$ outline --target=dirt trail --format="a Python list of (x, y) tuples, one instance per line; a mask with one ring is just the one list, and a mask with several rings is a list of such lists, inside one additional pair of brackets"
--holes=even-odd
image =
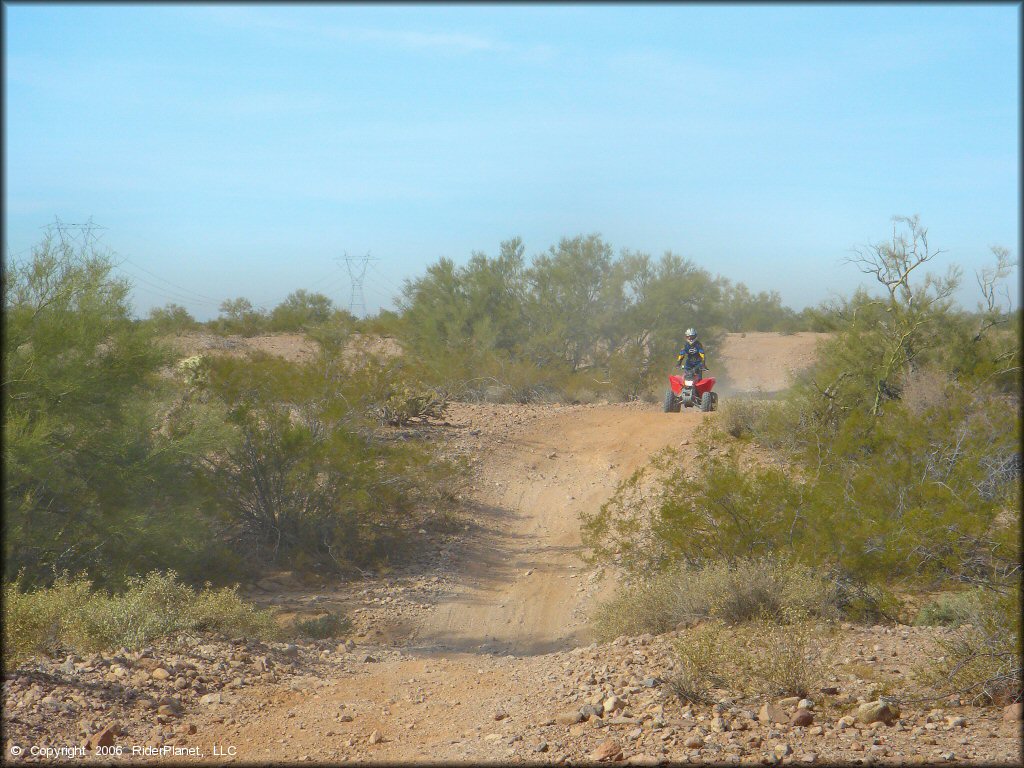
[[(479, 524), (454, 573), (455, 590), (435, 604), (410, 632), (398, 659), (378, 657), (368, 663), (350, 666), (335, 680), (311, 682), (310, 687), (254, 686), (226, 703), (235, 715), (205, 721), (188, 743), (243, 745), (236, 758), (266, 761), (311, 759), (442, 760), (502, 759), (515, 751), (496, 736), (533, 718), (541, 726), (551, 709), (523, 718), (530, 702), (547, 700), (561, 664), (556, 654), (588, 642), (586, 610), (612, 586), (588, 575), (582, 556), (579, 512), (598, 508), (620, 482), (665, 446), (677, 446), (689, 438), (705, 416), (697, 411), (664, 415), (656, 405), (565, 406), (509, 428), (497, 447), (480, 455), (469, 500)], [(496, 711), (514, 711), (518, 715), (497, 725), (493, 716)], [(375, 730), (385, 737), (379, 744), (368, 743)]]
[(583, 623), (585, 604), (594, 594), (584, 583), (580, 536), (580, 512), (598, 509), (618, 484), (663, 446), (676, 445), (689, 436), (702, 417), (698, 412), (666, 415), (651, 408), (641, 411), (611, 405), (584, 410), (573, 410), (534, 422), (517, 434), (512, 434), (481, 466), (473, 501), (491, 533), (476, 543), (466, 559), (462, 590), (437, 607), (417, 634), (415, 644), (455, 650), (490, 649), (523, 655), (550, 652), (589, 642)]

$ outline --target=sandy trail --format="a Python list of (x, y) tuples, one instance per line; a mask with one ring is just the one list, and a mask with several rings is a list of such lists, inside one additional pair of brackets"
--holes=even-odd
[[(579, 512), (598, 508), (621, 482), (664, 446), (677, 446), (690, 437), (705, 416), (697, 411), (666, 415), (656, 406), (601, 405), (560, 409), (510, 430), (501, 446), (481, 457), (470, 499), (481, 522), (455, 577), (458, 589), (434, 607), (408, 637), (403, 660), (359, 665), (354, 671), (305, 689), (257, 686), (243, 691), (229, 708), (235, 713), (259, 713), (252, 720), (217, 717), (200, 724), (199, 736), (187, 738), (189, 743), (240, 746), (236, 759), (247, 760), (258, 754), (260, 761), (347, 760), (450, 761), (494, 760), (509, 755), (486, 735), (524, 725), (519, 717), (497, 724), (492, 715), (496, 710), (520, 711), (528, 702), (546, 700), (558, 676), (552, 676), (552, 653), (587, 643), (586, 613), (593, 601), (609, 591), (612, 586), (584, 582)], [(374, 730), (385, 735), (385, 741), (365, 749)], [(338, 719), (348, 712), (356, 716), (352, 723)]]
[(461, 590), (436, 608), (415, 637), (415, 646), (452, 650), (487, 650), (525, 655), (561, 650), (589, 641), (583, 622), (589, 591), (583, 586), (579, 513), (598, 509), (618, 484), (661, 448), (686, 440), (703, 417), (700, 413), (666, 414), (653, 410), (637, 410), (609, 405), (559, 414), (534, 422), (521, 433), (509, 435), (505, 443), (486, 459), (479, 472), (473, 500), (487, 533), (479, 537), (466, 557)]

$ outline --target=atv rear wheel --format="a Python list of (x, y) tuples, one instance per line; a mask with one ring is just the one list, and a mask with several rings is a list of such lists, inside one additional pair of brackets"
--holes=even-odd
[(672, 412), (679, 412), (680, 406), (675, 397), (671, 389), (666, 392), (663, 404), (663, 411), (667, 413)]
[(713, 393), (707, 392), (701, 397), (700, 406), (700, 410), (703, 412), (709, 412), (713, 410), (714, 404), (714, 398)]

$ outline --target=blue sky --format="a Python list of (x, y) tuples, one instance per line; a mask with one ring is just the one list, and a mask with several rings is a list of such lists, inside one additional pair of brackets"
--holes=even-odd
[(520, 235), (532, 256), (569, 235), (599, 233), (614, 246), (658, 254), (670, 249), (755, 291), (775, 290), (795, 309), (852, 291), (864, 277), (841, 261), (854, 247), (886, 238), (892, 215), (920, 214), (933, 246), (948, 252), (934, 261), (937, 271), (954, 262), (966, 268), (961, 301), (972, 308), (978, 298), (972, 271), (991, 262), (990, 245), (1005, 245), (1019, 259), (1019, 7), (1014, 5), (794, 6), (421, 5), (5, 5), (5, 254), (20, 259), (53, 220), (97, 222), (134, 284), (138, 313), (174, 300), (202, 319), (216, 315), (220, 300), (244, 296), (270, 309), (296, 288), (320, 290), (347, 308), (351, 289), (339, 256), (375, 256), (363, 284), (368, 311), (389, 305), (402, 283), (445, 255), (462, 264), (474, 250), (495, 254), (501, 240)]

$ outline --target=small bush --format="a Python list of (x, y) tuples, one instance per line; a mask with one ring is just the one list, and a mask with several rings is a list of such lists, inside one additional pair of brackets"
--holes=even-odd
[(242, 601), (235, 589), (212, 589), (207, 586), (198, 592), (177, 580), (177, 574), (153, 572), (146, 576), (130, 579), (125, 593), (114, 595), (95, 590), (84, 576), (58, 578), (52, 587), (25, 592), (20, 589), (20, 580), (4, 586), (4, 656), (9, 668), (34, 655), (50, 655), (66, 649), (82, 652), (92, 652), (122, 647), (137, 648), (153, 640), (186, 631), (210, 631), (230, 636), (247, 635), (274, 640), (282, 636), (272, 611), (260, 610)]
[(1001, 704), (1020, 701), (1024, 698), (1024, 676), (1020, 627), (1020, 588), (1018, 584), (1005, 593), (987, 592), (980, 593), (972, 620), (978, 623), (965, 624), (954, 631), (951, 636), (937, 639), (927, 662), (913, 671), (915, 677), (942, 695), (956, 694), (976, 705)]
[(692, 703), (707, 703), (711, 689), (727, 689), (740, 693), (773, 696), (808, 696), (823, 680), (826, 672), (825, 659), (832, 646), (831, 633), (818, 622), (797, 611), (787, 611), (784, 617), (766, 615), (732, 627), (719, 620), (688, 630), (674, 644), (679, 670), (669, 683), (671, 691), (680, 699)]
[(758, 436), (764, 432), (767, 411), (776, 406), (770, 401), (745, 398), (729, 398), (724, 400), (718, 409), (716, 419), (717, 423), (722, 430), (733, 437), (737, 438)]
[(610, 639), (623, 634), (659, 633), (709, 617), (735, 623), (766, 616), (784, 622), (794, 613), (829, 620), (838, 619), (847, 600), (847, 588), (837, 580), (828, 578), (807, 567), (769, 558), (752, 560), (739, 560), (733, 564), (714, 562), (698, 567), (673, 568), (646, 582), (627, 587), (612, 599), (598, 605), (592, 619), (596, 634), (602, 639)]
[(725, 687), (727, 683), (721, 638), (722, 626), (719, 621), (709, 625), (695, 628), (674, 643), (679, 670), (668, 682), (669, 688), (674, 695), (682, 701), (695, 704), (708, 703), (710, 699), (709, 693), (711, 689)]
[(823, 632), (820, 624), (794, 613), (782, 624), (777, 618), (766, 616), (737, 628), (731, 652), (738, 665), (739, 676), (733, 680), (735, 686), (750, 692), (770, 696), (807, 696), (823, 682), (827, 670), (825, 662), (830, 643), (828, 632)]
[(448, 394), (442, 390), (432, 389), (415, 390), (408, 386), (404, 386), (391, 393), (378, 407), (377, 412), (381, 425), (404, 426), (413, 419), (432, 418), (441, 418), (449, 402)]
[(295, 629), (298, 634), (314, 639), (327, 639), (346, 634), (352, 630), (352, 623), (347, 617), (329, 613), (323, 616), (296, 622)]
[(942, 595), (923, 605), (918, 612), (913, 621), (914, 626), (944, 626), (955, 627), (967, 623), (974, 623), (979, 613), (981, 596), (977, 590), (973, 591)]

